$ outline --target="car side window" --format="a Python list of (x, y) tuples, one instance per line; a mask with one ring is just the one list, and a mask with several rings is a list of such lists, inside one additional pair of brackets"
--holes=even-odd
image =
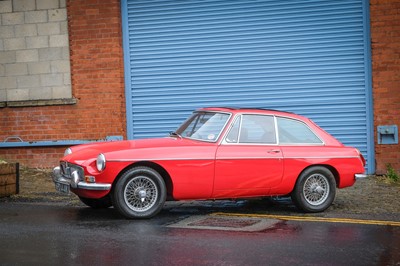
[(185, 125), (182, 129), (178, 129), (178, 133), (185, 137), (200, 140), (212, 141), (216, 141), (220, 133), (224, 127), (226, 123), (229, 118), (229, 114), (222, 113), (204, 112), (199, 112), (192, 116)]
[(274, 120), (274, 116), (263, 115), (259, 115), (245, 114), (236, 119), (232, 127), (225, 140), (228, 143), (258, 144), (276, 144), (276, 137)]
[(310, 128), (304, 123), (300, 121), (288, 118), (278, 117), (277, 120), (279, 140), (279, 144), (321, 144), (323, 143), (314, 132), (312, 132)]

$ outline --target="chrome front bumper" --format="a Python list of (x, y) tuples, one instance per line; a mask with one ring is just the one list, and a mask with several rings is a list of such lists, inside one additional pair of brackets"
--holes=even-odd
[(52, 178), (57, 190), (68, 193), (66, 192), (68, 191), (63, 191), (59, 189), (59, 188), (67, 186), (69, 188), (73, 188), (91, 190), (110, 190), (111, 188), (111, 184), (105, 183), (90, 183), (82, 181), (80, 179), (77, 173), (75, 172), (72, 173), (70, 178), (62, 175), (60, 167), (58, 167), (58, 166), (53, 169)]
[(357, 180), (366, 178), (368, 175), (364, 174), (355, 174), (355, 179)]

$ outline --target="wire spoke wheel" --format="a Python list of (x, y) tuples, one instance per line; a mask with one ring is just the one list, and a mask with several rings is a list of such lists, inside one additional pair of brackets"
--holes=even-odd
[(324, 175), (320, 174), (314, 174), (310, 176), (306, 179), (306, 180), (303, 187), (303, 192), (305, 199), (309, 204), (314, 205), (319, 205), (325, 201), (328, 197), (330, 188), (329, 183), (327, 179)]
[(125, 188), (124, 193), (124, 200), (128, 207), (134, 211), (139, 212), (143, 212), (149, 210), (156, 202), (158, 194), (158, 190), (156, 184), (149, 178), (145, 176), (137, 176), (128, 182)]
[(315, 166), (307, 169), (302, 172), (297, 181), (295, 187), (292, 192), (291, 195), (293, 201), (298, 208), (306, 212), (319, 212), (323, 211), (329, 207), (332, 203), (335, 197), (336, 193), (336, 182), (335, 177), (331, 171), (327, 168), (322, 166)]
[(165, 183), (161, 175), (155, 170), (149, 167), (139, 166), (127, 170), (119, 179), (115, 185), (112, 192), (112, 197), (114, 208), (122, 215), (129, 219), (143, 219), (150, 218), (160, 212), (163, 207), (166, 200), (167, 191), (166, 188)]

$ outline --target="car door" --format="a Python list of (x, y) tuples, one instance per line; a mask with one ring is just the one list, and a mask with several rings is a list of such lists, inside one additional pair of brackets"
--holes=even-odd
[(215, 176), (213, 195), (216, 198), (266, 195), (271, 187), (278, 185), (281, 181), (283, 172), (283, 161), (281, 149), (277, 144), (276, 129), (275, 120), (274, 116), (255, 114), (244, 114), (237, 117), (233, 123), (229, 131), (218, 148), (216, 153)]

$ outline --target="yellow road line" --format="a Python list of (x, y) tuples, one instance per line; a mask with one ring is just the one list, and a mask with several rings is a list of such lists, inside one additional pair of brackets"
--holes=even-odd
[(291, 216), (279, 215), (257, 214), (247, 214), (231, 213), (217, 212), (210, 215), (217, 216), (227, 216), (238, 217), (261, 218), (265, 218), (282, 220), (299, 221), (319, 222), (340, 223), (358, 224), (375, 225), (383, 225), (396, 226), (400, 226), (400, 222), (393, 221), (373, 220), (352, 219), (348, 218), (333, 218), (313, 217)]

